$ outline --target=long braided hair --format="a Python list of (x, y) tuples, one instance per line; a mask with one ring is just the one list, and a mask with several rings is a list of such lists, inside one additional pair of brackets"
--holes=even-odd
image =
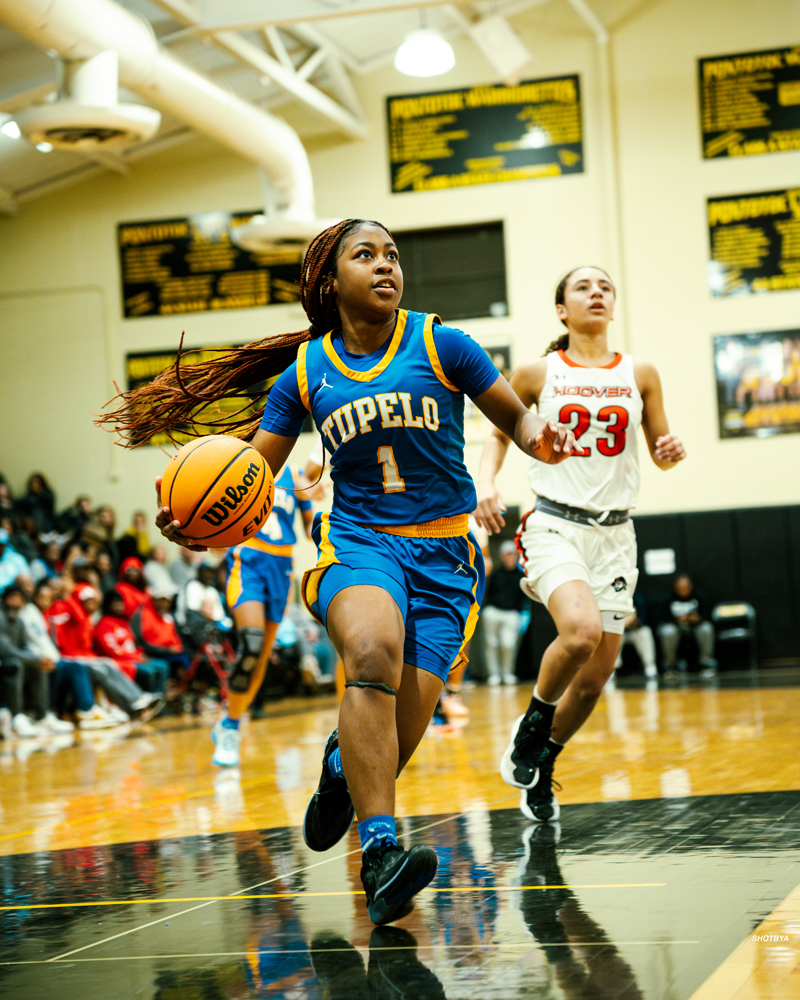
[[(594, 265), (580, 265), (564, 275), (557, 285), (555, 295), (555, 305), (563, 305), (565, 302), (565, 294), (567, 285), (570, 278), (576, 271), (588, 266), (601, 271), (607, 276), (609, 281), (614, 288), (613, 283), (605, 270)], [(546, 356), (550, 353), (561, 350), (566, 351), (569, 346), (569, 333), (568, 331), (551, 342), (548, 346), (543, 356)], [(564, 326), (567, 326), (566, 321), (561, 320)]]
[[(336, 272), (336, 263), (347, 237), (365, 225), (374, 225), (390, 233), (381, 223), (370, 220), (347, 219), (326, 229), (311, 242), (304, 256), (299, 287), (300, 301), (309, 320), (308, 329), (265, 338), (215, 357), (190, 365), (181, 365), (183, 334), (175, 363), (160, 373), (150, 382), (134, 390), (119, 393), (105, 405), (117, 404), (114, 409), (100, 416), (94, 423), (118, 435), (118, 443), (129, 449), (145, 444), (158, 433), (165, 433), (174, 441), (173, 433), (178, 430), (195, 438), (211, 433), (228, 434), (249, 441), (258, 429), (269, 390), (279, 376), (296, 358), (300, 345), (341, 325), (332, 285)], [(210, 405), (224, 399), (242, 401), (229, 413)]]

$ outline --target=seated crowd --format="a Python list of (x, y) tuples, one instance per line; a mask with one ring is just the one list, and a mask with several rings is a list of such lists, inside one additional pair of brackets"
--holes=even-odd
[[(203, 554), (177, 548), (175, 561), (168, 566), (166, 547), (150, 544), (147, 515), (137, 511), (129, 529), (117, 535), (114, 510), (106, 504), (95, 508), (85, 494), (58, 514), (54, 493), (41, 473), (30, 476), (25, 495), (17, 499), (0, 475), (0, 739), (113, 727), (134, 719), (147, 720), (160, 713), (216, 709), (227, 693), (226, 676), (233, 653), (232, 623), (225, 602), (225, 565)], [(296, 624), (298, 609), (291, 609), (286, 622), (292, 641), (276, 645), (264, 692), (255, 704), (256, 714), (268, 694), (278, 695), (303, 685), (307, 692), (318, 689), (330, 655), (311, 620)]]

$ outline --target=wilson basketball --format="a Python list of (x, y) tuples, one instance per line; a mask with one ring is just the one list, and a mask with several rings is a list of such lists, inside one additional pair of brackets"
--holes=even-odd
[(274, 481), (272, 473), (264, 459), (252, 446), (231, 436), (209, 435), (185, 445), (172, 457), (164, 473), (161, 488), (162, 504), (170, 509), (174, 519), (181, 522), (180, 533), (200, 544), (212, 547), (227, 547), (240, 544), (256, 533), (270, 514), (274, 497)]

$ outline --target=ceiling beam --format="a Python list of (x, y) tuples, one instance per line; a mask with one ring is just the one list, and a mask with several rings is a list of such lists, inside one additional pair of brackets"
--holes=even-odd
[[(312, 84), (295, 70), (272, 56), (235, 31), (219, 31), (210, 36), (211, 41), (230, 55), (270, 80), (280, 88), (334, 123), (349, 136), (363, 139), (368, 133), (366, 120), (335, 101)], [(197, 24), (198, 12), (184, 0), (155, 0), (160, 7), (184, 24)], [(176, 34), (160, 40), (162, 44), (170, 38), (177, 39)], [(266, 28), (270, 25), (265, 22), (257, 27)], [(270, 38), (271, 45), (275, 35)], [(278, 38), (279, 45), (285, 49)]]

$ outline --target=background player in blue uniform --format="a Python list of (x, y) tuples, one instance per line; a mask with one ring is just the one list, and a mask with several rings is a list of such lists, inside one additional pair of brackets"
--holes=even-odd
[(240, 760), (240, 719), (251, 703), (263, 680), (279, 624), (284, 616), (292, 580), (292, 549), (297, 540), (294, 525), (296, 510), (300, 511), (306, 535), (310, 536), (312, 518), (311, 503), (295, 492), (300, 482), (288, 464), (276, 478), (273, 508), (269, 517), (258, 533), (244, 543), (229, 550), (226, 557), (227, 577), (227, 603), (235, 623), (237, 635), (237, 656), (229, 677), (227, 715), (218, 721), (211, 732), (215, 747), (212, 762), (220, 766), (237, 767)]
[[(314, 524), (321, 560), (303, 582), (308, 607), (325, 623), (344, 664), (347, 681), (338, 728), (327, 741), (320, 784), (306, 812), (304, 835), (313, 849), (325, 850), (345, 835), (356, 809), (363, 852), (362, 878), (371, 919), (378, 924), (394, 921), (410, 910), (412, 897), (434, 877), (438, 861), (433, 850), (418, 844), (407, 851), (397, 845), (394, 820), (395, 780), (426, 730), (449, 668), (457, 663), (477, 618), (484, 577), (479, 549), (468, 533), (467, 515), (476, 505), (475, 489), (463, 463), (463, 392), (469, 393), (486, 416), (530, 456), (553, 463), (565, 459), (575, 439), (567, 428), (531, 415), (479, 346), (463, 333), (440, 326), (436, 319), (398, 310), (403, 284), (397, 249), (389, 232), (379, 223), (349, 220), (327, 229), (311, 243), (303, 262), (300, 295), (311, 324), (309, 331), (261, 341), (223, 358), (162, 376), (122, 408), (117, 424), (133, 441), (185, 420), (196, 404), (180, 383), (199, 391), (212, 384), (222, 397), (285, 370), (270, 392), (262, 424), (251, 440), (273, 469), (282, 467), (295, 443), (306, 412), (310, 410), (332, 456), (333, 510)], [(187, 545), (168, 509), (160, 508), (156, 523), (167, 537)], [(242, 419), (227, 426), (247, 437), (254, 429)]]

